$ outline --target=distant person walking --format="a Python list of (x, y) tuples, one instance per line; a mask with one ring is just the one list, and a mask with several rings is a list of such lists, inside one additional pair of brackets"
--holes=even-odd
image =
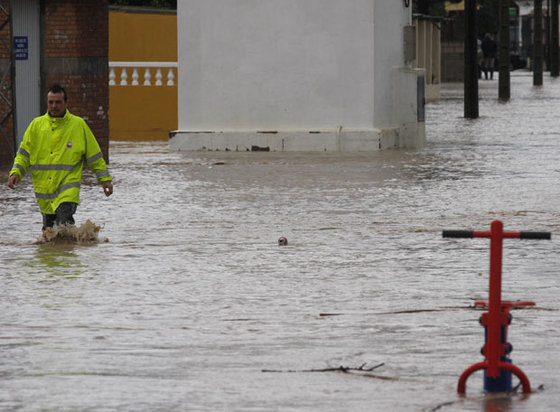
[(73, 216), (79, 203), (79, 195), (84, 161), (97, 178), (98, 183), (102, 184), (105, 195), (110, 196), (113, 192), (112, 178), (109, 173), (100, 148), (91, 130), (83, 119), (70, 113), (67, 109), (67, 93), (60, 85), (53, 85), (47, 92), (47, 113), (34, 119), (27, 128), (9, 174), (8, 185), (12, 190), (30, 169), (36, 200), (43, 216), (43, 230), (54, 225), (75, 224)]
[(497, 55), (497, 44), (492, 34), (486, 33), (485, 37), (482, 42), (481, 47), (483, 55), (483, 60), (482, 69), (484, 73), (486, 81), (488, 79), (488, 75), (490, 75), (490, 79), (493, 79), (493, 73), (495, 64), (495, 60)]

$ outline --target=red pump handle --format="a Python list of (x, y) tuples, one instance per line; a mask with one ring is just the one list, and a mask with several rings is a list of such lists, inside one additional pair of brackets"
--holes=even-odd
[[(444, 238), (465, 238), (484, 237), (488, 237), (486, 232), (480, 232), (461, 230), (443, 230), (442, 234)], [(520, 239), (536, 239), (551, 240), (551, 232), (534, 232), (524, 231), (515, 233), (513, 232), (509, 232), (507, 237), (517, 237)]]

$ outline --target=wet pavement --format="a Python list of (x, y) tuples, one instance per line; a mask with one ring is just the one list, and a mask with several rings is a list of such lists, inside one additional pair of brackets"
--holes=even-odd
[[(112, 142), (110, 167), (115, 178), (115, 194), (107, 200), (90, 175), (86, 177), (76, 218), (78, 225), (89, 219), (102, 227), (98, 244), (36, 244), (42, 222), (27, 178), (15, 192), (0, 186), (0, 392), (0, 411), (385, 411), (498, 411), (554, 410), (560, 402), (560, 319), (558, 258), (560, 151), (560, 81), (545, 76), (545, 86), (533, 88), (531, 73), (512, 73), (512, 101), (498, 104), (497, 81), (480, 81), (480, 119), (463, 119), (462, 84), (443, 85), (441, 103), (427, 105), (427, 147), (417, 151), (400, 150), (371, 153), (170, 153), (165, 143)], [(504, 241), (503, 299), (535, 300), (537, 308), (515, 311), (510, 331), (513, 362), (527, 374), (535, 391), (532, 395), (483, 396), (481, 372), (468, 379), (466, 398), (456, 395), (457, 378), (465, 368), (482, 359), (483, 330), (472, 302), (488, 296), (488, 241), (484, 239), (441, 239), (442, 229), (487, 230), (493, 219), (503, 220), (506, 230), (552, 231), (552, 241)], [(342, 367), (365, 369), (384, 364), (372, 370), (322, 371)], [(288, 246), (278, 246), (280, 236), (288, 238)]]

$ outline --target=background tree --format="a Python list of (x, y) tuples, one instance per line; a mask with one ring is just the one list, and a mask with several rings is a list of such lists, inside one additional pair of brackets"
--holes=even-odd
[[(445, 0), (413, 0), (413, 13), (435, 16), (445, 16)], [(462, 0), (451, 0), (452, 3), (457, 3)]]
[[(485, 33), (490, 33), (497, 34), (498, 30), (498, 10), (499, 2), (496, 0), (477, 0), (477, 4), (479, 7), (477, 14), (477, 34), (478, 38), (483, 38)], [(446, 17), (445, 6), (445, 0), (413, 0), (413, 13), (442, 17)], [(515, 1), (510, 0), (511, 7), (516, 7)], [(463, 0), (450, 0), (451, 3), (458, 3)]]

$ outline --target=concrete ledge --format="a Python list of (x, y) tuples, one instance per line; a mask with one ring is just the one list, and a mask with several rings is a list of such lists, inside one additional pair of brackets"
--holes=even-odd
[(335, 130), (321, 131), (258, 131), (254, 132), (246, 131), (186, 131), (178, 130), (170, 132), (169, 139), (170, 149), (178, 151), (282, 151), (310, 151), (333, 152), (348, 152), (373, 151), (393, 148), (416, 147), (421, 147), (423, 142), (402, 141), (407, 139), (401, 139), (396, 128), (365, 130), (347, 130), (340, 128)]

